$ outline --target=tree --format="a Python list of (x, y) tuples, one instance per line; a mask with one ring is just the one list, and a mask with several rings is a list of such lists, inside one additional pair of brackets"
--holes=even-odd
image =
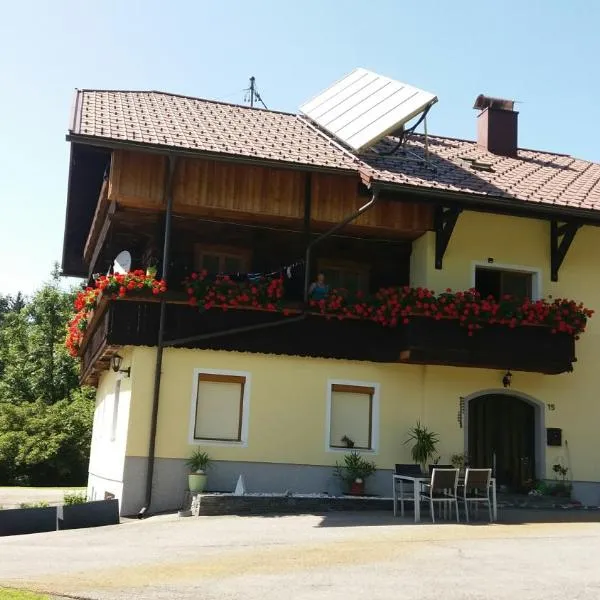
[(64, 346), (65, 328), (72, 309), (74, 294), (60, 289), (60, 272), (56, 264), (50, 281), (43, 285), (26, 304), (19, 308), (18, 296), (13, 304), (14, 308), (5, 318), (0, 334), (0, 402), (32, 402), (41, 399), (49, 405), (65, 397), (78, 386), (77, 364), (68, 354)]
[(74, 294), (60, 289), (60, 272), (56, 264), (50, 279), (29, 300), (21, 296), (0, 296), (0, 484), (12, 482), (23, 476), (33, 483), (44, 484), (82, 483), (85, 479), (91, 437), (94, 390), (90, 388), (79, 388), (77, 360), (69, 356), (64, 346), (66, 324), (71, 314)]
[(3, 376), (5, 363), (4, 358), (4, 353), (1, 351), (4, 346), (2, 340), (2, 332), (3, 324), (10, 318), (12, 314), (17, 313), (25, 306), (25, 300), (20, 291), (14, 299), (11, 295), (4, 295), (0, 294), (0, 382)]
[(79, 484), (85, 480), (90, 443), (90, 435), (92, 427), (94, 405), (87, 390), (78, 390), (72, 394), (71, 399), (65, 399), (49, 405), (42, 401), (14, 404), (5, 402), (0, 404), (0, 482), (9, 483), (24, 477), (30, 483), (36, 485)]

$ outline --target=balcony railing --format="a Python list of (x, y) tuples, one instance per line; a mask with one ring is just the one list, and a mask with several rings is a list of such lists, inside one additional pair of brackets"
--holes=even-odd
[[(223, 309), (219, 307), (202, 310), (185, 304), (185, 296), (168, 293), (164, 337), (166, 341), (203, 336), (177, 345), (181, 347), (320, 357), (391, 363), (408, 363), (518, 370), (552, 374), (570, 371), (576, 358), (574, 337), (566, 333), (552, 332), (548, 325), (524, 325), (512, 328), (507, 325), (486, 325), (472, 334), (454, 318), (438, 319), (414, 315), (395, 327), (383, 327), (372, 320), (353, 317), (347, 318), (310, 312), (299, 322), (293, 318), (303, 313), (298, 306), (285, 305), (277, 310), (244, 307)], [(120, 299), (103, 298), (95, 310), (81, 345), (82, 380), (95, 385), (99, 373), (110, 365), (110, 357), (123, 345), (157, 346), (160, 305), (152, 296), (128, 297)], [(282, 326), (240, 331), (249, 327), (276, 323)], [(235, 333), (218, 335), (229, 330)]]

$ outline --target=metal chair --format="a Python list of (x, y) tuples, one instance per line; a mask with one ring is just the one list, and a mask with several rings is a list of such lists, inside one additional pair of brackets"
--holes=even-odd
[(457, 522), (460, 522), (459, 518), (457, 489), (458, 485), (458, 469), (447, 469), (433, 468), (431, 482), (427, 487), (427, 490), (421, 492), (421, 499), (427, 501), (430, 507), (432, 522), (435, 523), (435, 514), (434, 507), (436, 503), (442, 507), (446, 507), (450, 509), (450, 517), (453, 504), (456, 511), (456, 516)]
[[(401, 508), (401, 516), (404, 517), (404, 502), (407, 501), (414, 502), (414, 487), (412, 483), (406, 481), (402, 482), (395, 479), (393, 481), (393, 500), (394, 516), (397, 516), (397, 508), (398, 500), (400, 500)], [(422, 475), (422, 473), (419, 465), (413, 464), (395, 464), (395, 474), (400, 475), (404, 475), (416, 477)]]
[(475, 469), (467, 468), (465, 474), (464, 486), (462, 488), (462, 499), (464, 503), (466, 521), (469, 522), (469, 503), (474, 503), (476, 508), (478, 503), (485, 502), (488, 506), (490, 524), (493, 520), (490, 494), (491, 468), (483, 469)]
[(432, 476), (433, 470), (433, 469), (437, 468), (438, 469), (452, 469), (456, 468), (454, 466), (450, 464), (446, 465), (442, 465), (438, 464), (439, 465), (429, 465), (429, 475)]

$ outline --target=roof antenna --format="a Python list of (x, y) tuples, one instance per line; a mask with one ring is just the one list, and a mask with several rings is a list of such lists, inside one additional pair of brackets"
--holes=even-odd
[(254, 76), (251, 76), (249, 82), (250, 80), (250, 86), (245, 90), (244, 102), (249, 102), (251, 108), (254, 108), (255, 101), (260, 102), (264, 108), (268, 110), (259, 93), (256, 87), (255, 78)]

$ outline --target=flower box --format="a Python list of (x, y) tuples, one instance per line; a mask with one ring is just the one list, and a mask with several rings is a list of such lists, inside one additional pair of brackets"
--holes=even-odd
[(0, 536), (20, 535), (44, 532), (55, 531), (57, 526), (57, 508), (53, 506), (51, 507), (43, 507), (10, 509), (0, 510)]
[(529, 371), (553, 374), (571, 371), (575, 356), (575, 338), (567, 333), (552, 333), (552, 327), (542, 325), (511, 328), (505, 325), (487, 325), (479, 330), (472, 336), (454, 319), (435, 320), (427, 317), (411, 317), (405, 328), (401, 361), (422, 364), (435, 364)]
[(103, 526), (119, 524), (119, 509), (118, 500), (112, 499), (110, 500), (105, 500), (86, 502), (81, 504), (65, 505), (57, 507), (57, 514), (56, 529), (61, 530)]

